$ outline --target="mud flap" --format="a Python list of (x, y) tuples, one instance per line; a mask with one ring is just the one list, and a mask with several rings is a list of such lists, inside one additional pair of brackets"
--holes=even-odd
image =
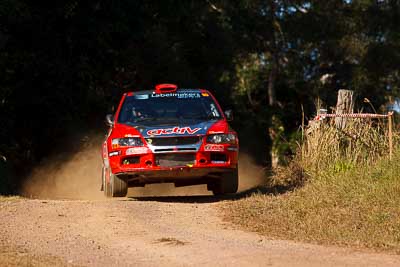
[(102, 168), (102, 173), (101, 182), (101, 186), (100, 191), (104, 191), (104, 187), (105, 177), (105, 171), (103, 166)]

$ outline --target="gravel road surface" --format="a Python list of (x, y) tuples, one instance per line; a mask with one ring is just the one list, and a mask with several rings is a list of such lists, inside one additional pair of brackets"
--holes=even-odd
[(400, 256), (374, 253), (345, 248), (328, 247), (284, 241), (271, 240), (258, 234), (242, 231), (222, 221), (217, 205), (223, 205), (223, 201), (211, 196), (194, 196), (192, 197), (156, 197), (124, 198), (109, 200), (47, 200), (19, 199), (0, 201), (0, 265), (17, 266), (50, 266), (57, 265), (98, 266), (400, 266)]

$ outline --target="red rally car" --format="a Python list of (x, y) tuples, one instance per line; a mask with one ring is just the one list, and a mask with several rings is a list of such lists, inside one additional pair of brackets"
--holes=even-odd
[(229, 109), (224, 113), (214, 97), (209, 91), (201, 89), (178, 89), (176, 85), (170, 84), (161, 84), (156, 86), (154, 90), (150, 90), (126, 93), (123, 95), (115, 115), (106, 115), (106, 122), (110, 127), (102, 149), (103, 164), (102, 171), (102, 189), (107, 197), (119, 197), (126, 196), (128, 187), (142, 187), (147, 184), (158, 183), (174, 183), (176, 187), (203, 184), (216, 195), (230, 193), (236, 193), (238, 188), (238, 156), (239, 144), (236, 132), (227, 124), (232, 118), (232, 113)]

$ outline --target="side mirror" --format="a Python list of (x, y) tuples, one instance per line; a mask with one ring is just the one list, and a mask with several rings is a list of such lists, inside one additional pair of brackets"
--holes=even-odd
[(226, 110), (224, 113), (226, 117), (227, 121), (233, 121), (233, 111), (231, 110)]
[(114, 116), (111, 114), (107, 114), (105, 118), (105, 123), (110, 127), (112, 127), (114, 124)]

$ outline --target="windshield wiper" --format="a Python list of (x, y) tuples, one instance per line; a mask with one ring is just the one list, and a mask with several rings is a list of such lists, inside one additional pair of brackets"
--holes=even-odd
[(144, 118), (139, 118), (133, 121), (136, 123), (138, 122), (151, 121), (155, 121), (159, 118), (153, 117), (142, 117)]
[(187, 117), (183, 117), (183, 119), (187, 119), (200, 120), (216, 120), (222, 118), (217, 116), (216, 116), (212, 114), (211, 114), (207, 116), (201, 116)]

